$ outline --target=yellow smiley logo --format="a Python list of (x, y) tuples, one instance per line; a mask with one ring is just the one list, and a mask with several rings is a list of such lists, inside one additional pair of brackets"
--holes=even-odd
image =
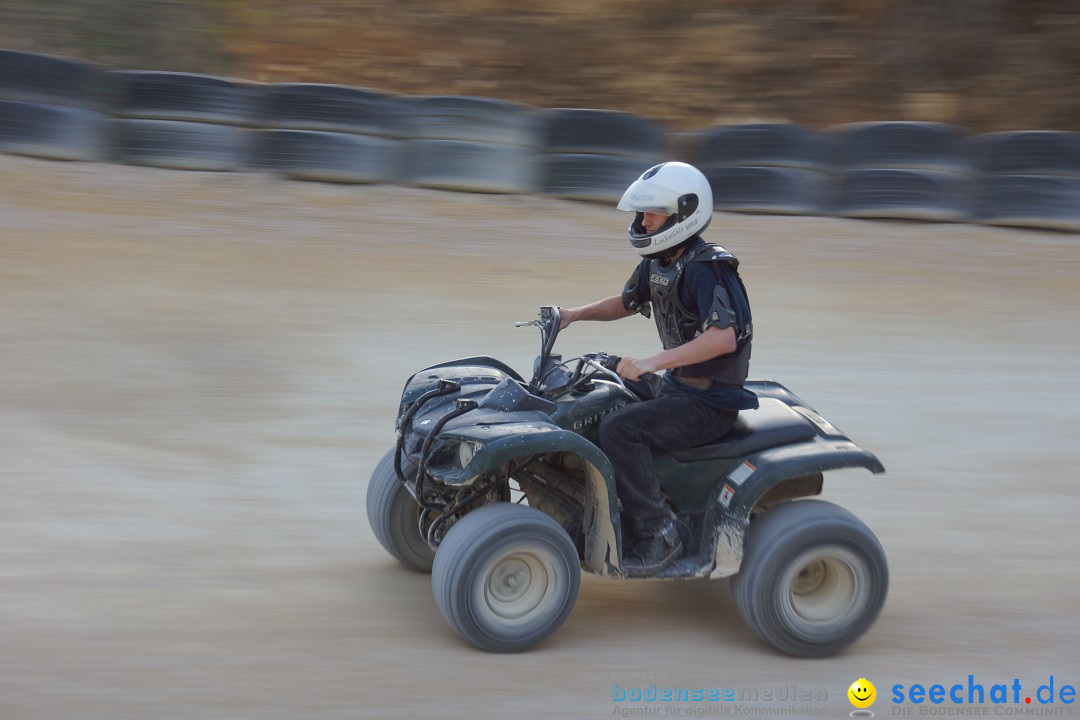
[(848, 689), (848, 697), (852, 705), (857, 708), (868, 708), (873, 704), (876, 698), (876, 688), (872, 683), (864, 678), (860, 678), (851, 685)]

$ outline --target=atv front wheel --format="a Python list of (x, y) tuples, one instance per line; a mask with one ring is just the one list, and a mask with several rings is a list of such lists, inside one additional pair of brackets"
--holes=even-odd
[(580, 561), (574, 544), (562, 526), (538, 509), (508, 503), (497, 503), (470, 512), (449, 529), (435, 557), (432, 577), (433, 591), (437, 605), (446, 622), (463, 638), (484, 650), (495, 652), (518, 652), (532, 647), (556, 631), (573, 609), (580, 586)]
[[(428, 545), (419, 528), (420, 506), (397, 477), (394, 468), (395, 449), (391, 449), (383, 456), (372, 473), (367, 490), (366, 505), (368, 520), (376, 537), (384, 548), (396, 559), (410, 569), (430, 574), (435, 553)], [(407, 476), (414, 469), (408, 461), (403, 459), (403, 471)]]
[(807, 500), (787, 503), (770, 510), (750, 524), (741, 570), (730, 581), (737, 608), (751, 629), (770, 645), (792, 656), (817, 657), (836, 653), (860, 637), (877, 618), (888, 591), (888, 569), (883, 549), (869, 528), (848, 511), (825, 501)]

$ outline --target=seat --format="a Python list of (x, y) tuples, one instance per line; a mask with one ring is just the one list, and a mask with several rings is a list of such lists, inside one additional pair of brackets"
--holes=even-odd
[(784, 402), (773, 398), (761, 398), (757, 409), (740, 411), (734, 426), (719, 442), (693, 448), (669, 451), (671, 456), (679, 462), (689, 463), (715, 459), (732, 459), (746, 456), (765, 449), (812, 439), (817, 433), (815, 427), (804, 417)]

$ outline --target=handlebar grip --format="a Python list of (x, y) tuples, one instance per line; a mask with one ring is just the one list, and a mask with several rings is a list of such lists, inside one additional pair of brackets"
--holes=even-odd
[[(605, 353), (598, 358), (598, 362), (606, 368), (617, 373), (617, 368), (622, 359), (621, 356), (614, 355)], [(643, 373), (638, 381), (626, 381), (629, 382), (643, 382), (651, 384), (659, 380), (660, 376), (656, 373)]]
[(620, 356), (604, 353), (597, 358), (597, 361), (604, 367), (616, 373), (618, 365), (622, 359)]

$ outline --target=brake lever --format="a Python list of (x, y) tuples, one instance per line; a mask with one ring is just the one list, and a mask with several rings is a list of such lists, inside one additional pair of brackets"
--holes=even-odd
[(595, 358), (586, 358), (586, 363), (604, 374), (609, 376), (622, 387), (626, 388), (623, 378), (616, 372), (603, 364)]

